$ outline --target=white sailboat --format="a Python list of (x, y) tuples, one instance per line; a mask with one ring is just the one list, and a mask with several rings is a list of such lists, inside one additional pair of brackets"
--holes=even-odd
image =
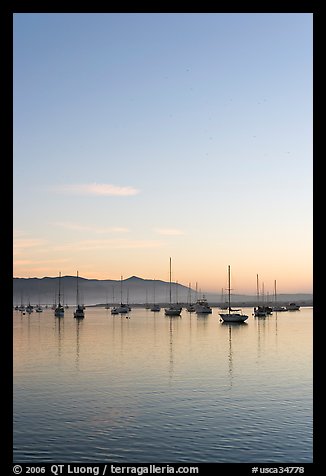
[(228, 312), (226, 313), (219, 313), (219, 314), (221, 318), (224, 322), (244, 322), (247, 318), (248, 320), (248, 315), (242, 314), (241, 310), (237, 309), (232, 309), (231, 306), (231, 278), (230, 265), (228, 265)]
[(54, 313), (55, 317), (64, 317), (64, 307), (61, 303), (61, 271), (59, 274), (59, 280), (58, 299), (58, 304), (55, 308)]
[(165, 308), (165, 315), (168, 316), (180, 316), (181, 312), (181, 307), (175, 304), (172, 304), (171, 289), (171, 257), (170, 259), (170, 270), (169, 289), (169, 300), (170, 306), (167, 308)]
[(77, 290), (76, 291), (76, 304), (77, 306), (74, 312), (74, 318), (81, 319), (83, 319), (85, 316), (84, 310), (84, 306), (79, 303), (79, 290), (78, 281), (79, 277), (78, 272), (77, 270), (76, 286)]

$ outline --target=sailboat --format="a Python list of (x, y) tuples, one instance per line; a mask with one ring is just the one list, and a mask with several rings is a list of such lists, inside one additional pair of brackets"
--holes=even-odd
[(278, 304), (277, 303), (277, 299), (276, 284), (276, 280), (274, 280), (274, 302), (273, 311), (278, 312), (286, 312), (287, 310), (287, 308)]
[(77, 286), (76, 298), (76, 302), (77, 306), (74, 312), (74, 318), (81, 319), (82, 319), (85, 317), (84, 310), (84, 306), (79, 303), (79, 292), (78, 279), (79, 277), (78, 272), (77, 270), (76, 288)]
[(165, 315), (168, 316), (180, 316), (181, 312), (181, 307), (174, 304), (172, 304), (171, 293), (171, 256), (170, 259), (170, 265), (169, 292), (169, 300), (170, 306), (167, 308), (165, 308)]
[(155, 303), (155, 280), (154, 278), (153, 289), (153, 303), (151, 307), (150, 308), (151, 311), (154, 312), (158, 312), (162, 309), (161, 308), (159, 305)]
[(194, 312), (195, 312), (195, 307), (193, 303), (192, 304), (191, 287), (191, 283), (189, 283), (188, 292), (188, 300), (189, 302), (186, 308), (187, 311), (191, 313)]
[(108, 294), (107, 292), (106, 299), (105, 309), (109, 310), (110, 308), (110, 306), (108, 300)]
[(150, 309), (150, 305), (148, 301), (148, 292), (146, 287), (146, 296), (145, 309)]
[(30, 304), (30, 300), (28, 304), (26, 307), (26, 312), (30, 314), (31, 313), (35, 310), (34, 309), (32, 305)]
[(58, 304), (55, 308), (54, 313), (55, 317), (64, 317), (64, 307), (61, 303), (61, 271), (59, 274), (59, 280), (58, 299)]
[(39, 313), (43, 312), (43, 308), (40, 303), (40, 297), (39, 295), (38, 304), (35, 308), (35, 310), (38, 314)]
[(112, 288), (112, 293), (113, 297), (112, 301), (113, 303), (113, 307), (111, 309), (111, 313), (112, 315), (116, 315), (119, 314), (118, 309), (118, 307), (114, 304), (115, 302), (114, 289), (114, 285)]
[(224, 322), (244, 322), (247, 318), (248, 320), (248, 315), (242, 314), (241, 310), (237, 309), (232, 309), (231, 306), (231, 278), (230, 265), (228, 265), (228, 312), (226, 313), (219, 313), (219, 314), (221, 318)]
[(257, 297), (257, 307), (254, 307), (254, 316), (257, 317), (266, 317), (267, 315), (267, 311), (265, 308), (265, 306), (260, 305), (259, 283), (259, 278), (257, 273), (256, 278)]
[(262, 285), (262, 304), (260, 304), (259, 284), (259, 280), (258, 273), (256, 277), (257, 283), (257, 307), (254, 307), (254, 313), (253, 313), (255, 317), (265, 317), (268, 315), (272, 314), (272, 308), (269, 306), (264, 304), (264, 282)]
[(121, 287), (120, 285), (121, 292), (120, 290), (121, 294), (120, 306), (116, 307), (116, 311), (119, 313), (128, 313), (129, 311), (130, 310), (128, 305), (123, 303), (122, 300), (122, 290), (123, 276), (121, 276)]

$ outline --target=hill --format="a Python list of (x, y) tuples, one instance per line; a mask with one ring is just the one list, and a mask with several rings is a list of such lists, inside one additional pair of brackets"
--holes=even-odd
[[(132, 276), (122, 281), (118, 280), (106, 280), (88, 279), (79, 277), (79, 290), (81, 299), (85, 305), (92, 305), (109, 303), (114, 304), (120, 302), (122, 294), (122, 301), (132, 304), (138, 304), (153, 303), (155, 290), (155, 301), (161, 303), (169, 303), (169, 282), (158, 280), (147, 280), (136, 276)], [(13, 278), (13, 305), (32, 303), (30, 304), (44, 304), (52, 305), (58, 298), (59, 277), (44, 277), (42, 278)], [(62, 276), (61, 281), (61, 293), (63, 297), (64, 304), (72, 305), (76, 304), (76, 276)], [(294, 301), (302, 305), (313, 305), (313, 294), (296, 293), (296, 294), (278, 294), (278, 301), (281, 305)], [(172, 283), (172, 300), (182, 303), (189, 302), (189, 288), (177, 283)], [(232, 294), (232, 303), (242, 305), (256, 305), (256, 296)], [(205, 293), (210, 304), (221, 304), (221, 296), (217, 293)], [(196, 293), (192, 288), (191, 293), (192, 302), (196, 299)]]

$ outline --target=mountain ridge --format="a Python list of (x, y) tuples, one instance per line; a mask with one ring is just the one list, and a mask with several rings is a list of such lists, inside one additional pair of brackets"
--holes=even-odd
[[(79, 290), (81, 298), (85, 305), (92, 305), (108, 303), (116, 303), (121, 301), (137, 304), (153, 303), (155, 294), (155, 302), (165, 303), (169, 302), (169, 282), (153, 279), (145, 279), (134, 275), (124, 279), (115, 280), (109, 279), (92, 279), (79, 277)], [(31, 303), (52, 304), (57, 300), (59, 277), (52, 277), (47, 276), (40, 278), (35, 277), (29, 278), (13, 277), (13, 304), (18, 305), (30, 301)], [(172, 300), (182, 303), (196, 300), (196, 296), (202, 297), (203, 293), (197, 293), (191, 288), (175, 282), (171, 282)], [(61, 293), (66, 304), (76, 304), (76, 276), (61, 276)], [(300, 304), (313, 305), (313, 293), (289, 293), (287, 294), (278, 294), (278, 303), (298, 302)], [(257, 303), (256, 295), (238, 294), (232, 294), (232, 304)], [(218, 292), (205, 292), (205, 296), (210, 303), (225, 303), (227, 297), (222, 298)], [(269, 296), (269, 302), (273, 302), (273, 297)]]

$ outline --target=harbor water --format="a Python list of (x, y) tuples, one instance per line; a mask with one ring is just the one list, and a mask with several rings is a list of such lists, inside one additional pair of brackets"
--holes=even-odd
[(264, 318), (252, 317), (252, 308), (242, 309), (250, 316), (244, 324), (227, 324), (220, 321), (217, 307), (211, 315), (199, 315), (182, 310), (181, 317), (165, 317), (163, 309), (157, 313), (141, 308), (132, 309), (128, 315), (111, 315), (110, 309), (86, 307), (84, 320), (73, 319), (73, 308), (66, 309), (64, 318), (54, 317), (54, 311), (46, 309), (41, 313), (24, 314), (13, 310), (14, 342), (14, 462), (35, 462), (200, 463), (312, 463), (313, 393), (312, 389), (313, 307), (302, 307), (300, 311), (276, 313)]

